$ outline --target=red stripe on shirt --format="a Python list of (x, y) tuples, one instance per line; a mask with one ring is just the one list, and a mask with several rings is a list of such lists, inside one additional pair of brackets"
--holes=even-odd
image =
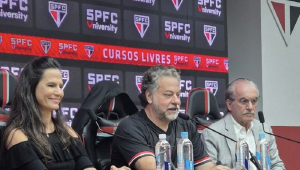
[(204, 158), (197, 160), (194, 161), (194, 165), (195, 165), (199, 164), (208, 160), (210, 160), (210, 157), (204, 157)]
[(133, 156), (128, 163), (129, 167), (131, 164), (131, 163), (137, 159), (146, 155), (153, 156), (155, 157), (155, 154), (153, 152), (149, 151), (142, 151), (144, 152), (140, 152)]

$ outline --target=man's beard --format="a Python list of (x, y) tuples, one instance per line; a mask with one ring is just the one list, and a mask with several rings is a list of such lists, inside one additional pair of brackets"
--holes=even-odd
[(155, 111), (158, 116), (158, 117), (160, 120), (169, 122), (173, 121), (177, 118), (179, 111), (179, 106), (177, 105), (172, 107), (177, 107), (178, 111), (177, 113), (173, 114), (167, 114), (167, 110), (164, 111), (160, 109), (158, 105), (154, 99), (153, 102), (153, 103)]

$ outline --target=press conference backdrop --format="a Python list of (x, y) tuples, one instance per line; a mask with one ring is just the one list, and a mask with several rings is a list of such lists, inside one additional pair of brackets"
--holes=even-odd
[(225, 110), (225, 103), (223, 95), (228, 79), (228, 62), (226, 4), (226, 0), (96, 0), (54, 0), (9, 0), (0, 2), (0, 68), (9, 70), (18, 76), (25, 64), (36, 57), (49, 56), (56, 58), (62, 66), (62, 73), (65, 96), (63, 100), (63, 111), (67, 120), (71, 122), (76, 112), (94, 84), (100, 81), (115, 81), (128, 93), (137, 106), (141, 108), (137, 95), (140, 91), (141, 79), (144, 71), (150, 67), (158, 64), (167, 65), (173, 65), (182, 70), (181, 91), (182, 110), (184, 110), (188, 93), (193, 87), (204, 87), (213, 92), (217, 99), (221, 111)]

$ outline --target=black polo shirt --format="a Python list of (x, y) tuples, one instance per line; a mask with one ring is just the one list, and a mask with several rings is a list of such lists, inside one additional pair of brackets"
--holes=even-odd
[(167, 132), (164, 131), (155, 125), (147, 116), (144, 110), (142, 110), (124, 120), (120, 123), (115, 133), (113, 141), (111, 158), (112, 164), (118, 167), (124, 166), (128, 166), (134, 170), (134, 166), (135, 161), (144, 156), (153, 156), (155, 159), (155, 146), (159, 139), (158, 134), (166, 134), (167, 140), (171, 146), (171, 154), (172, 162), (177, 168), (177, 141), (181, 136), (181, 132), (188, 132), (188, 138), (192, 141), (193, 145), (194, 157), (194, 163), (195, 167), (207, 163), (211, 160), (207, 153), (201, 140), (200, 135), (197, 131), (196, 127), (189, 119), (189, 121), (182, 119), (178, 116), (176, 120), (170, 122)]

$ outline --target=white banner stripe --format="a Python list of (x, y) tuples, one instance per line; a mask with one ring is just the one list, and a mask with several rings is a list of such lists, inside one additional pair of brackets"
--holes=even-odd
[(210, 95), (209, 90), (206, 90), (207, 96), (207, 103), (208, 107), (207, 105), (208, 111), (207, 109), (207, 114), (210, 113)]
[(6, 103), (5, 103), (6, 105), (9, 101), (9, 73), (6, 69), (5, 71), (6, 77), (6, 88), (7, 86), (6, 92), (7, 90), (6, 97)]

